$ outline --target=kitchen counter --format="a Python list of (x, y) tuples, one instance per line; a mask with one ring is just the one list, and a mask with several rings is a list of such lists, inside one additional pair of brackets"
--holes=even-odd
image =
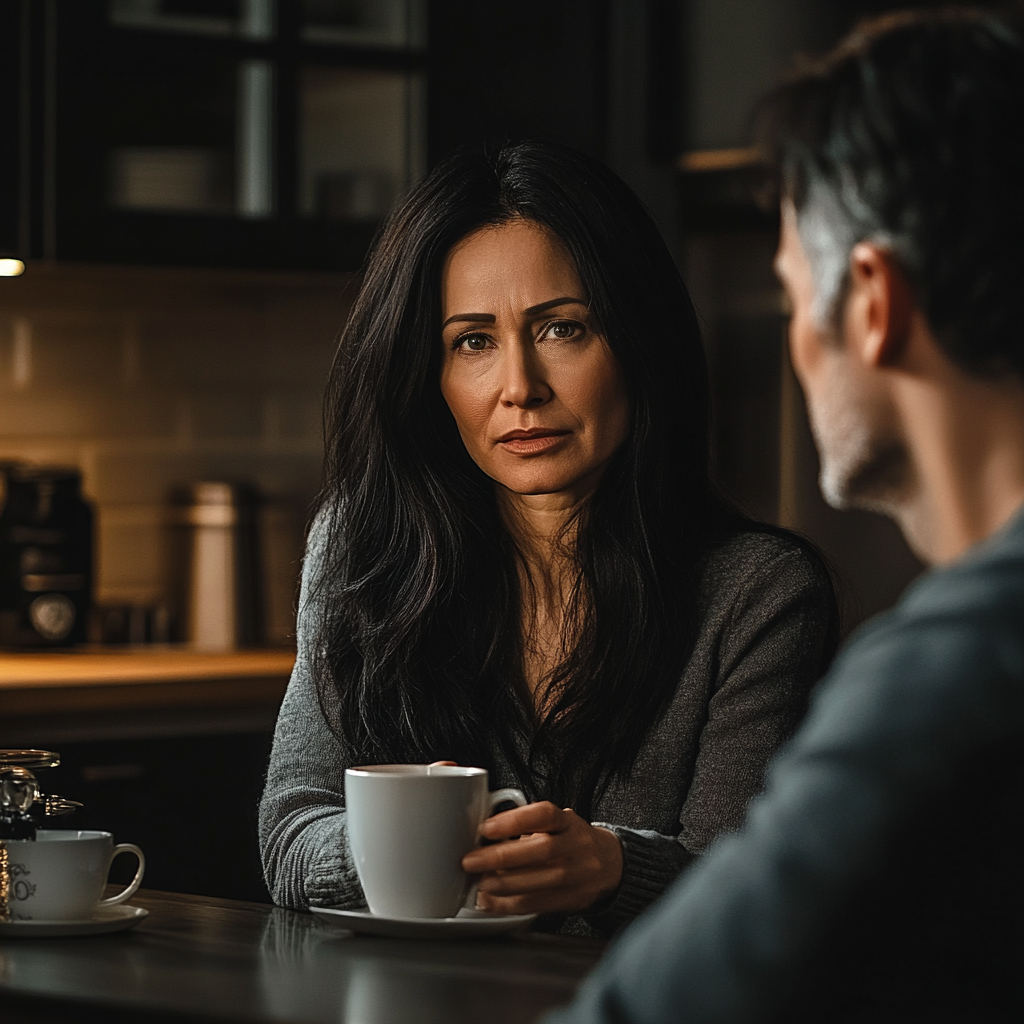
[[(213, 654), (178, 648), (93, 649), (65, 652), (0, 652), (0, 747), (48, 749), (61, 754), (61, 766), (39, 773), (44, 792), (55, 793), (85, 805), (63, 826), (111, 830), (120, 840), (137, 842), (148, 852), (147, 878), (159, 888), (255, 900), (266, 899), (256, 840), (256, 814), (278, 709), (294, 662), (294, 653), (287, 650), (248, 650)], [(217, 842), (196, 848), (194, 835), (218, 835)]]
[(51, 743), (98, 736), (160, 734), (192, 723), (203, 732), (261, 727), (273, 721), (294, 662), (294, 651), (276, 649), (205, 653), (182, 648), (140, 648), (116, 650), (94, 648), (70, 652), (0, 652), (0, 745), (15, 746), (24, 741)]

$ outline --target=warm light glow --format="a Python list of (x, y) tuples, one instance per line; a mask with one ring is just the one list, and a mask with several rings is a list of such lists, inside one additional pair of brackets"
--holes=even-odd
[(694, 151), (682, 155), (677, 161), (678, 169), (688, 172), (699, 172), (733, 170), (754, 167), (763, 161), (763, 156), (757, 148), (732, 148), (725, 149)]
[(2, 258), (0, 261), (0, 277), (13, 277), (21, 275), (25, 269), (25, 264), (20, 260), (9, 258)]

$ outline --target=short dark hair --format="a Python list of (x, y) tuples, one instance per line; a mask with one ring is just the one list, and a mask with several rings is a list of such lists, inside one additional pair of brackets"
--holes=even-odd
[(1024, 50), (1020, 7), (1002, 11), (962, 8), (896, 13), (863, 22), (829, 55), (800, 69), (762, 103), (757, 119), (759, 140), (778, 176), (782, 196), (793, 201), (800, 222), (820, 201), (826, 212), (815, 212), (819, 227), (842, 238), (845, 247), (836, 275), (848, 274), (849, 249), (860, 240), (880, 240), (889, 245), (909, 278), (919, 304), (945, 353), (963, 369), (979, 375), (1024, 374)]

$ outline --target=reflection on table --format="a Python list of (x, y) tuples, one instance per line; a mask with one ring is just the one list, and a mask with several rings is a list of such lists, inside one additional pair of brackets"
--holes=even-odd
[(98, 1011), (106, 1024), (158, 1014), (162, 1020), (184, 1019), (375, 1024), (460, 1024), (464, 1022), (504, 1024), (533, 1021), (547, 1009), (566, 1002), (602, 952), (602, 943), (525, 932), (511, 937), (452, 942), (398, 940), (356, 936), (312, 915), (262, 905), (142, 890), (131, 902), (147, 909), (151, 915), (133, 932), (90, 938), (54, 940), (9, 939), (0, 941), (0, 996), (5, 1024), (21, 1024), (46, 1013), (49, 1022), (91, 1019)]

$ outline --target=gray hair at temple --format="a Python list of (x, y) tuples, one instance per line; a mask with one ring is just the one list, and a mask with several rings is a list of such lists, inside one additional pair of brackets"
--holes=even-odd
[(856, 243), (869, 240), (893, 252), (907, 276), (932, 331), (948, 356), (963, 369), (981, 375), (1024, 374), (1024, 140), (1024, 50), (1020, 7), (1002, 13), (966, 8), (896, 13), (864, 22), (827, 56), (802, 68), (763, 101), (757, 116), (758, 141), (773, 168), (781, 197), (794, 203), (798, 230), (817, 284), (813, 313), (820, 328), (836, 330), (849, 279), (849, 254)]
[(848, 175), (842, 175), (837, 189), (820, 177), (811, 178), (807, 187), (805, 199), (797, 215), (797, 229), (811, 268), (815, 286), (811, 312), (816, 327), (823, 332), (835, 330), (838, 325), (849, 279), (849, 263), (851, 250), (859, 241), (868, 241), (894, 252), (903, 264), (907, 264), (913, 249), (906, 238), (896, 238), (860, 198), (856, 185)]

